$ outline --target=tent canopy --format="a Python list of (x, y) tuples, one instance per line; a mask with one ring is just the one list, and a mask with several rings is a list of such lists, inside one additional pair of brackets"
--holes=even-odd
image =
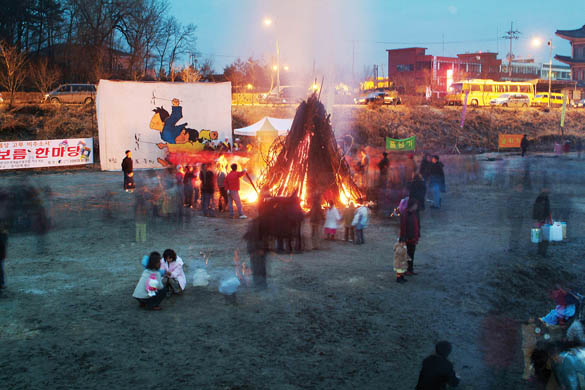
[(259, 121), (249, 126), (242, 128), (238, 129), (234, 129), (234, 135), (256, 136), (256, 132), (259, 130), (271, 130), (273, 129), (277, 131), (279, 136), (282, 135), (286, 135), (290, 129), (293, 119), (284, 119), (268, 117), (264, 117)]

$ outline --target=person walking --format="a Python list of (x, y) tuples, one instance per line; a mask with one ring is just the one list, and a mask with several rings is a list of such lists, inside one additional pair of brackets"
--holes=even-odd
[(228, 199), (227, 191), (225, 187), (225, 182), (226, 174), (222, 164), (218, 162), (217, 167), (216, 175), (217, 179), (216, 181), (219, 192), (218, 203), (218, 212), (227, 211)]
[(388, 158), (388, 154), (387, 152), (383, 152), (383, 157), (379, 162), (378, 164), (380, 180), (380, 187), (384, 189), (387, 185), (388, 177), (388, 171), (390, 164), (390, 162)]
[(241, 171), (237, 171), (237, 164), (233, 163), (230, 167), (232, 171), (226, 176), (225, 181), (225, 185), (228, 195), (228, 202), (231, 219), (234, 217), (233, 202), (237, 203), (236, 204), (240, 220), (241, 219), (245, 219), (248, 217), (242, 213), (242, 205), (239, 194), (240, 186), (240, 178), (246, 174), (246, 168)]
[(452, 349), (451, 344), (447, 341), (439, 341), (435, 346), (435, 353), (429, 356), (423, 360), (422, 367), (419, 375), (418, 382), (416, 386), (416, 390), (445, 390), (447, 385), (453, 387), (457, 387), (461, 381), (454, 371), (453, 364), (447, 359)]
[(524, 157), (527, 151), (529, 143), (528, 139), (526, 134), (524, 134), (520, 144), (521, 150), (521, 156)]
[(400, 221), (400, 233), (399, 242), (406, 244), (407, 253), (409, 258), (408, 261), (408, 265), (406, 275), (410, 276), (417, 275), (413, 268), (414, 257), (417, 243), (420, 237), (419, 220), (417, 211), (418, 209), (418, 201), (414, 198), (409, 198), (406, 210), (401, 214)]
[(122, 162), (121, 167), (123, 172), (124, 178), (124, 182), (123, 187), (126, 192), (133, 192), (135, 187), (134, 180), (133, 165), (133, 161), (131, 157), (131, 151), (126, 149), (125, 153), (125, 157)]
[(202, 203), (202, 208), (204, 216), (213, 216), (213, 197), (215, 190), (215, 176), (213, 171), (206, 168), (208, 167), (204, 164), (201, 171), (200, 176), (201, 183)]
[(193, 182), (195, 178), (194, 166), (188, 166), (186, 171), (183, 177), (184, 203), (185, 207), (193, 208)]
[(433, 198), (431, 208), (439, 209), (441, 206), (441, 193), (445, 191), (445, 180), (443, 167), (443, 163), (439, 161), (439, 156), (435, 154), (432, 158), (432, 163), (430, 167), (430, 171), (429, 182), (431, 193)]
[(356, 211), (352, 222), (352, 226), (354, 226), (356, 238), (355, 243), (359, 245), (365, 244), (364, 232), (363, 230), (367, 227), (368, 223), (368, 210), (364, 203), (364, 199), (359, 199), (359, 206)]
[(356, 209), (352, 200), (349, 205), (344, 209), (342, 216), (344, 227), (344, 241), (354, 242), (355, 236), (355, 230), (352, 224)]
[(321, 240), (322, 234), (325, 218), (324, 212), (321, 205), (321, 195), (318, 193), (314, 193), (312, 197), (311, 204), (311, 208), (309, 216), (309, 219), (311, 227), (311, 231), (312, 249), (316, 250), (320, 249), (321, 245)]

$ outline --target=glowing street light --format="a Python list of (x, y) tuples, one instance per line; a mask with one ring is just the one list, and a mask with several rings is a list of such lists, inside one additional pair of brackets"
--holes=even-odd
[(251, 90), (253, 87), (253, 85), (249, 83), (248, 83), (246, 87), (247, 87), (248, 90)]
[(285, 71), (288, 71), (289, 69), (288, 65), (286, 65), (283, 67)]
[(536, 37), (532, 39), (531, 44), (534, 47), (540, 47), (542, 44), (542, 40), (538, 37)]
[[(277, 74), (277, 93), (279, 97), (280, 95), (280, 69), (279, 50), (279, 46), (278, 39), (276, 39), (276, 55), (277, 59), (276, 70), (273, 66), (273, 70), (275, 70)], [(266, 27), (270, 27), (273, 23), (271, 19), (269, 18), (265, 18), (264, 20), (264, 24)]]

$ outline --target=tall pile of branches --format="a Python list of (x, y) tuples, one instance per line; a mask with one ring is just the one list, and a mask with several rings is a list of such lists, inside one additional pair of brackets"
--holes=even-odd
[(323, 105), (318, 99), (317, 95), (313, 94), (298, 107), (290, 130), (283, 142), (273, 144), (268, 154), (269, 160), (259, 183), (262, 189), (268, 191), (274, 196), (292, 196), (295, 192), (300, 196), (306, 194), (306, 201), (314, 196), (320, 196), (324, 199), (339, 203), (341, 194), (350, 199), (357, 199), (361, 196), (361, 192), (351, 177), (349, 166), (336, 142), (330, 119)]

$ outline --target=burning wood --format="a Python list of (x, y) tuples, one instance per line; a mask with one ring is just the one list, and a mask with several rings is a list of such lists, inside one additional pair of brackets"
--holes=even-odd
[(351, 178), (349, 166), (337, 145), (330, 122), (330, 116), (326, 112), (324, 107), (314, 93), (307, 101), (302, 102), (296, 112), (290, 131), (284, 140), (273, 144), (267, 156), (274, 156), (267, 161), (267, 165), (259, 181), (259, 186), (273, 196), (290, 196), (295, 193), (300, 195), (302, 207), (306, 208), (309, 204), (309, 198), (314, 194), (319, 194), (325, 200), (331, 200), (337, 204), (347, 204), (351, 201), (359, 199), (362, 195), (358, 187)]

